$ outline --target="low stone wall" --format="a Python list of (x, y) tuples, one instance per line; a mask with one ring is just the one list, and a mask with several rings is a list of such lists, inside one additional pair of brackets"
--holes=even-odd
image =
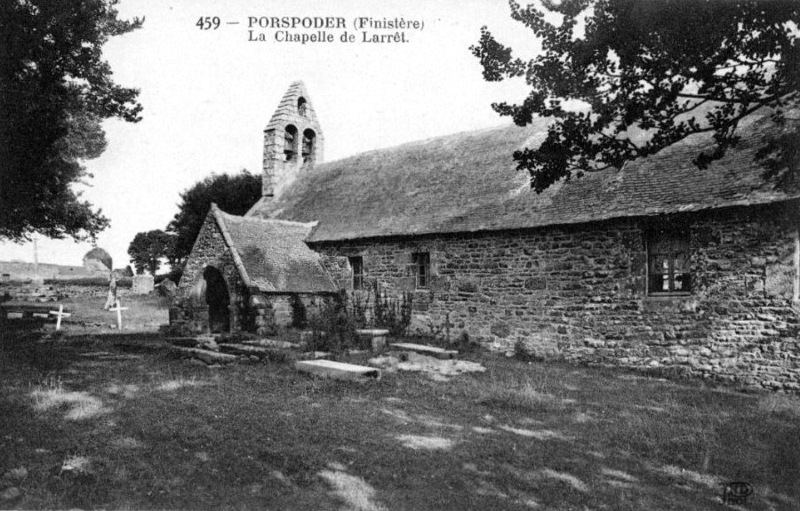
[(151, 275), (142, 274), (136, 275), (132, 278), (132, 286), (131, 290), (132, 294), (140, 295), (141, 294), (151, 294), (154, 290), (154, 277)]
[[(793, 306), (797, 203), (762, 208), (739, 208), (678, 216), (673, 219), (689, 228), (693, 292), (686, 296), (648, 296), (646, 289), (646, 219), (628, 219), (569, 227), (556, 227), (533, 230), (369, 240), (316, 244), (313, 248), (332, 258), (362, 256), (367, 283), (377, 282), (390, 293), (414, 291), (414, 326), (423, 334), (448, 322), (454, 337), (463, 331), (493, 349), (511, 351), (518, 343), (539, 356), (562, 358), (583, 363), (644, 368), (671, 368), (679, 372), (739, 384), (800, 391), (800, 316)], [(429, 289), (415, 289), (413, 252), (430, 253)]]

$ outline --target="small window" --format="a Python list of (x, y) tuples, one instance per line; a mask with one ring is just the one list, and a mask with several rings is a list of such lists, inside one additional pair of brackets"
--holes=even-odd
[(303, 133), (302, 153), (303, 161), (306, 162), (312, 159), (314, 149), (315, 133), (312, 129), (306, 129)]
[(285, 161), (290, 161), (294, 159), (297, 152), (297, 146), (298, 132), (296, 127), (292, 125), (288, 125), (285, 130), (284, 139), (284, 149)]
[(364, 285), (364, 281), (363, 258), (360, 256), (353, 257), (349, 257), (349, 262), (352, 270), (353, 282), (353, 290), (363, 289)]
[(305, 117), (307, 116), (307, 102), (304, 97), (299, 97), (297, 103), (297, 110), (299, 115)]
[(647, 242), (648, 272), (648, 294), (689, 293), (691, 289), (689, 234), (688, 230), (671, 228), (660, 228), (649, 232)]
[(426, 252), (422, 253), (416, 253), (412, 254), (412, 260), (415, 268), (416, 288), (421, 289), (425, 289), (429, 287), (430, 275), (430, 258), (429, 253)]

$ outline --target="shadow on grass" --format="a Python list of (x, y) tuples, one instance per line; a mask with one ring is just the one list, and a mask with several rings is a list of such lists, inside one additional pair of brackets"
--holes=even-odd
[[(158, 338), (112, 335), (41, 344), (42, 349), (65, 350), (66, 365), (54, 375), (65, 377), (63, 387), (22, 358), (12, 358), (5, 346), (0, 353), (0, 368), (5, 374), (0, 403), (13, 417), (0, 420), (13, 438), (0, 440), (12, 456), (0, 462), (0, 471), (24, 464), (31, 470), (21, 507), (239, 508), (310, 509), (616, 509), (722, 509), (719, 482), (745, 479), (757, 489), (747, 508), (753, 510), (798, 508), (798, 459), (800, 431), (795, 400), (728, 393), (648, 378), (620, 378), (620, 373), (546, 364), (526, 364), (486, 355), (487, 372), (438, 382), (401, 372), (365, 385), (307, 378), (287, 364), (272, 363), (228, 367), (213, 373), (162, 354)], [(79, 403), (89, 411), (94, 397), (106, 411), (77, 421), (66, 417)], [(136, 359), (115, 356), (130, 349), (138, 350)]]

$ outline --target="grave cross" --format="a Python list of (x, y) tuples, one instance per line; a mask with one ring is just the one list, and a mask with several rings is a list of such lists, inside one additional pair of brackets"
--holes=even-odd
[(49, 313), (56, 316), (57, 317), (56, 330), (60, 330), (60, 329), (62, 318), (72, 316), (70, 315), (72, 314), (63, 312), (63, 304), (61, 304), (58, 311), (49, 311)]
[(110, 308), (109, 311), (116, 312), (117, 314), (117, 327), (120, 332), (122, 328), (122, 318), (121, 311), (128, 310), (128, 307), (121, 307), (119, 300), (115, 301), (115, 307)]

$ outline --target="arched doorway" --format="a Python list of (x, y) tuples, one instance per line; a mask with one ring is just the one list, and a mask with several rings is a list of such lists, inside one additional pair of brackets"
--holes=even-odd
[(210, 265), (204, 270), (203, 275), (205, 283), (205, 300), (208, 306), (209, 322), (209, 328), (211, 332), (230, 332), (230, 297), (227, 285), (220, 271)]

